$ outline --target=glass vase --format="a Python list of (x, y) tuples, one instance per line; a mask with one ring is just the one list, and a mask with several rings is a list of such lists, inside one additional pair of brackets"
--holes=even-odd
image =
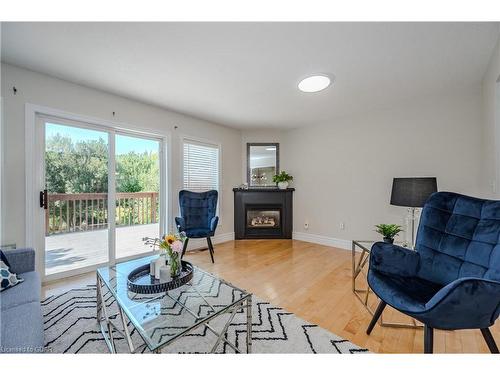
[(171, 277), (176, 277), (180, 275), (182, 267), (181, 262), (180, 254), (175, 252), (173, 252), (172, 256), (170, 256), (169, 264)]

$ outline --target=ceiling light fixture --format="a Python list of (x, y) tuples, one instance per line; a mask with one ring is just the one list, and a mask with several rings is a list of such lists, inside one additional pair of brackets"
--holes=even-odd
[(301, 80), (298, 84), (298, 89), (303, 92), (309, 93), (318, 92), (323, 90), (327, 88), (331, 84), (331, 80), (328, 76), (324, 75), (314, 75), (305, 78)]

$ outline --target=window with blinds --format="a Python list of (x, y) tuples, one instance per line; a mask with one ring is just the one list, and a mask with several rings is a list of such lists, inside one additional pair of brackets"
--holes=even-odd
[(183, 188), (187, 190), (200, 192), (210, 190), (219, 190), (219, 147), (214, 145), (197, 142), (188, 140), (184, 140), (183, 149)]

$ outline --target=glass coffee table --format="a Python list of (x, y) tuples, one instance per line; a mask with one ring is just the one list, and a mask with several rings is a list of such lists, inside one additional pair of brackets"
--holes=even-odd
[[(97, 270), (97, 318), (102, 334), (111, 353), (116, 353), (115, 334), (125, 338), (129, 350), (132, 354), (143, 350), (145, 346), (154, 353), (160, 353), (161, 349), (201, 326), (214, 334), (214, 344), (210, 352), (214, 352), (223, 341), (238, 353), (242, 351), (224, 337), (238, 310), (246, 309), (246, 352), (251, 354), (252, 340), (251, 330), (252, 314), (252, 294), (238, 288), (195, 266), (192, 281), (176, 289), (156, 294), (138, 294), (128, 291), (127, 282), (129, 273), (142, 265), (148, 264), (158, 256), (151, 256), (110, 266), (102, 267)], [(134, 345), (127, 323), (127, 318), (140, 335), (144, 343), (140, 345)], [(210, 320), (228, 314), (227, 321), (219, 332), (209, 324)], [(110, 312), (112, 301), (116, 302), (117, 308)]]

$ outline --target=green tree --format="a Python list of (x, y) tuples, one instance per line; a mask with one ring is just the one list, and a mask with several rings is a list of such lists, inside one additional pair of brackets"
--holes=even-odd
[[(70, 137), (64, 137), (58, 134), (47, 140), (46, 151), (46, 178), (47, 188), (50, 193), (85, 193), (108, 192), (108, 146), (104, 139), (80, 141), (75, 144)], [(117, 179), (116, 184), (118, 192), (131, 192), (150, 191), (159, 192), (159, 162), (157, 153), (140, 153), (131, 152), (121, 155), (117, 155), (116, 162)]]
[(48, 191), (52, 193), (66, 193), (67, 191), (66, 185), (68, 173), (70, 173), (69, 156), (73, 150), (73, 147), (71, 139), (67, 137), (61, 137), (58, 133), (57, 135), (47, 140), (45, 160), (46, 172), (46, 182)]
[(141, 154), (133, 152), (122, 155), (118, 155), (116, 160), (117, 170), (117, 191), (122, 192), (159, 191), (159, 167), (158, 154), (145, 152)]
[(107, 192), (108, 178), (107, 173), (108, 153), (108, 147), (104, 139), (97, 140), (81, 141), (74, 144), (70, 137), (64, 137), (58, 134), (47, 140), (46, 149), (46, 180), (48, 192), (54, 193)]

